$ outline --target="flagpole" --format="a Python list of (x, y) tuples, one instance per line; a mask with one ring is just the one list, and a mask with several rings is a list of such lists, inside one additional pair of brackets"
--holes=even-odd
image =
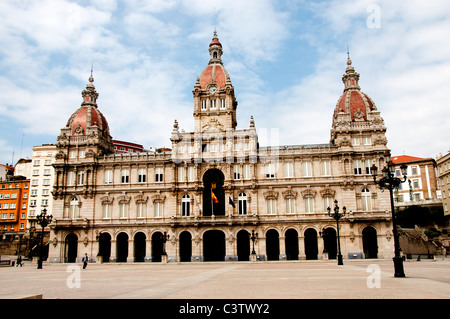
[(212, 216), (214, 216), (213, 207), (213, 197), (212, 194), (213, 196), (212, 186), (211, 184), (211, 202)]

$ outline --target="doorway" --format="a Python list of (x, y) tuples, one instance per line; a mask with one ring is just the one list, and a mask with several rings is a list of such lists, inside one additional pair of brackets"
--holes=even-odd
[(304, 237), (306, 260), (317, 260), (318, 258), (318, 251), (317, 234), (316, 230), (311, 228), (309, 228), (304, 232)]
[(128, 234), (122, 232), (118, 234), (117, 239), (117, 262), (127, 262), (128, 254), (128, 238), (129, 240)]
[(189, 262), (191, 261), (192, 253), (192, 237), (191, 233), (187, 231), (183, 231), (180, 235), (179, 239), (180, 245), (180, 261), (183, 262)]
[(328, 227), (330, 228), (325, 228), (323, 232), (324, 252), (328, 254), (328, 259), (336, 259), (337, 257), (337, 238), (336, 231), (334, 228)]
[(66, 236), (65, 243), (65, 261), (68, 263), (75, 263), (76, 261), (78, 249), (78, 238), (76, 234), (72, 233), (71, 233)]
[(378, 251), (377, 238), (377, 233), (376, 231), (373, 227), (369, 226), (362, 231), (363, 244), (363, 248), (364, 254), (366, 259), (374, 258), (378, 258), (377, 255)]
[(249, 232), (245, 230), (242, 230), (237, 233), (237, 251), (238, 261), (249, 261), (250, 251), (250, 236)]
[(298, 242), (298, 232), (294, 229), (290, 229), (286, 231), (285, 236), (286, 260), (298, 260), (299, 249)]
[(225, 235), (222, 231), (218, 230), (209, 230), (204, 233), (203, 238), (203, 249), (204, 261), (224, 261), (226, 253), (225, 240)]
[(137, 262), (143, 262), (145, 261), (146, 251), (146, 236), (143, 232), (139, 232), (135, 234), (134, 239), (134, 261)]
[(279, 260), (280, 249), (279, 244), (279, 234), (277, 230), (271, 229), (266, 234), (266, 250), (267, 260)]
[(203, 216), (225, 216), (225, 194), (223, 186), (225, 177), (223, 173), (218, 169), (208, 169), (203, 176)]
[(111, 251), (111, 235), (108, 233), (101, 233), (99, 236), (99, 255), (103, 257), (103, 262), (105, 263), (110, 261)]

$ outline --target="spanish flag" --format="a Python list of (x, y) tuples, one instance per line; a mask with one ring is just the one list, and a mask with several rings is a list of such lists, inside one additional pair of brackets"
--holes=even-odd
[(213, 198), (214, 203), (218, 203), (219, 201), (211, 189), (212, 200)]

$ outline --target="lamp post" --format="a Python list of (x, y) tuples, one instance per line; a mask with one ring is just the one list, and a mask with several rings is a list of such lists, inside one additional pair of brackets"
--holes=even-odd
[(346, 215), (346, 209), (345, 205), (342, 209), (343, 213), (339, 213), (339, 209), (338, 202), (337, 200), (334, 201), (335, 205), (335, 206), (333, 210), (335, 212), (331, 213), (331, 208), (329, 207), (327, 208), (328, 214), (328, 215), (336, 220), (337, 224), (337, 230), (338, 250), (338, 265), (343, 265), (343, 260), (341, 252), (340, 241), (339, 224), (339, 220)]
[(47, 225), (51, 223), (52, 219), (52, 215), (47, 215), (47, 211), (45, 207), (40, 215), (36, 215), (37, 222), (42, 228), (40, 254), (37, 269), (42, 269), (43, 258), (44, 236), (44, 229)]
[(256, 255), (255, 248), (255, 242), (258, 237), (258, 236), (257, 232), (256, 235), (253, 229), (252, 232), (252, 236), (250, 238), (252, 241), (253, 246), (252, 247), (252, 253), (250, 254), (255, 255)]
[(395, 272), (394, 275), (396, 277), (405, 277), (403, 265), (403, 260), (400, 256), (400, 250), (399, 239), (397, 230), (395, 214), (394, 207), (393, 190), (397, 187), (402, 183), (406, 182), (407, 170), (407, 166), (403, 163), (400, 168), (403, 176), (403, 181), (399, 178), (395, 177), (395, 168), (389, 156), (387, 156), (386, 161), (387, 164), (385, 168), (382, 169), (383, 176), (380, 180), (376, 181), (378, 168), (374, 163), (371, 168), (371, 173), (372, 173), (374, 182), (379, 185), (381, 190), (388, 189), (390, 194), (390, 199), (392, 218), (393, 229), (394, 245), (394, 253), (395, 255), (393, 259)]

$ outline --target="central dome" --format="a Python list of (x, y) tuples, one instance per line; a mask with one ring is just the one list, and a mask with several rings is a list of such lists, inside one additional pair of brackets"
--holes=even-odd
[(200, 82), (201, 89), (206, 89), (210, 85), (214, 84), (219, 86), (219, 88), (225, 88), (227, 80), (229, 76), (223, 65), (221, 58), (222, 54), (222, 45), (218, 38), (215, 30), (211, 43), (209, 45), (209, 51), (211, 58), (209, 62), (207, 67), (202, 71), (199, 78)]

